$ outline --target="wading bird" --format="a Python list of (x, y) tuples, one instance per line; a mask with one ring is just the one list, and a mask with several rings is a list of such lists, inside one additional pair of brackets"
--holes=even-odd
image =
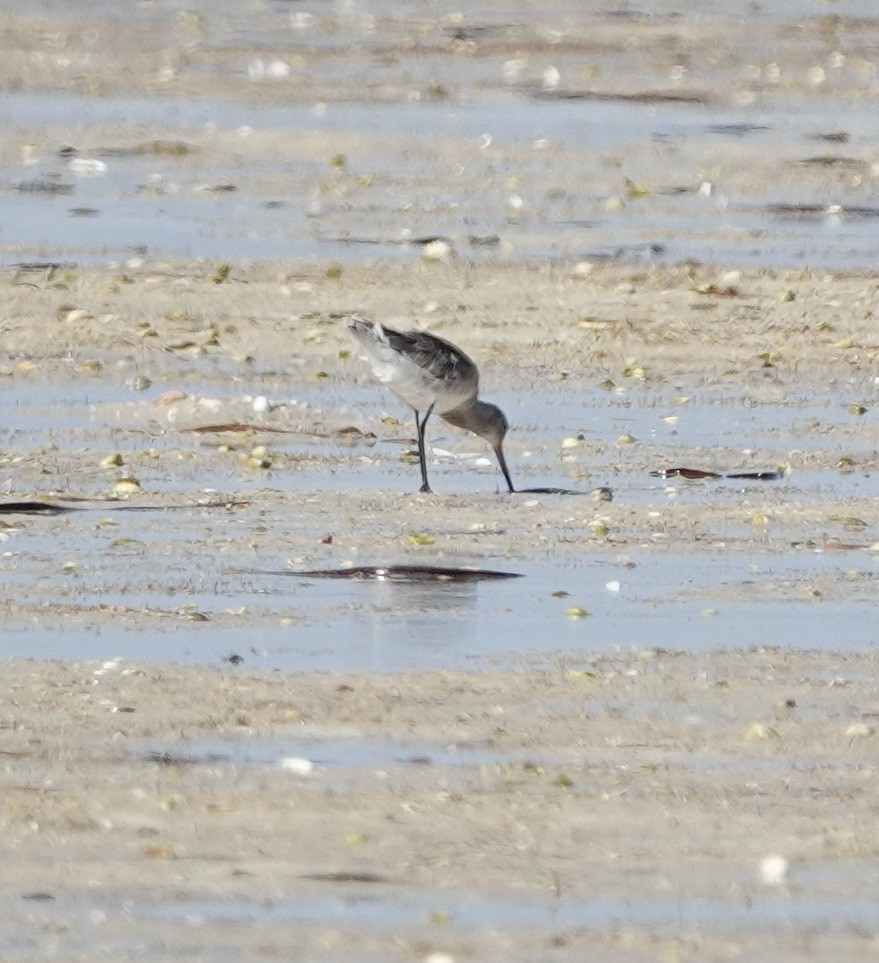
[(450, 424), (470, 431), (485, 439), (493, 449), (510, 492), (515, 491), (506, 463), (502, 445), (509, 425), (502, 411), (494, 405), (478, 399), (479, 373), (476, 364), (457, 347), (444, 339), (419, 331), (400, 332), (373, 322), (352, 317), (348, 328), (369, 364), (376, 380), (389, 388), (414, 410), (422, 481), (420, 492), (430, 492), (426, 466), (425, 427), (433, 411)]

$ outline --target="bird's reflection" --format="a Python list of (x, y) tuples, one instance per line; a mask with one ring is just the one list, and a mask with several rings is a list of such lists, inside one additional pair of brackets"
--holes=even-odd
[(378, 580), (363, 588), (368, 594), (368, 637), (380, 662), (382, 652), (390, 648), (407, 651), (415, 665), (423, 660), (426, 649), (451, 651), (472, 648), (476, 653), (481, 647), (479, 643), (480, 621), (478, 614), (479, 585), (472, 582), (403, 582), (388, 580)]

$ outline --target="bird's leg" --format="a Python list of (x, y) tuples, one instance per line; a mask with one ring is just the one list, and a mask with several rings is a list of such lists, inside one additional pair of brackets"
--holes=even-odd
[(415, 414), (417, 432), (419, 456), (422, 481), (422, 485), (419, 492), (426, 493), (432, 493), (428, 480), (426, 462), (425, 439), (425, 429), (427, 421), (435, 405), (431, 404), (428, 409), (423, 418), (419, 419), (419, 413), (416, 409)]

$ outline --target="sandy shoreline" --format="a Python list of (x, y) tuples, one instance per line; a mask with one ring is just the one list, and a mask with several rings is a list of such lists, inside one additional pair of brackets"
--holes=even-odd
[[(235, 270), (234, 279), (216, 285), (205, 267), (147, 265), (122, 275), (110, 269), (12, 277), (4, 284), (3, 387), (14, 414), (2, 459), (6, 500), (83, 498), (92, 511), (56, 518), (8, 518), (9, 539), (36, 538), (31, 552), (13, 555), (7, 573), (22, 590), (6, 599), (5, 617), (46, 624), (81, 609), (86, 625), (145, 625), (150, 606), (173, 612), (189, 603), (208, 605), (217, 628), (242, 622), (221, 596), (248, 572), (396, 562), (485, 565), (518, 571), (524, 563), (574, 565), (593, 556), (623, 563), (675, 554), (803, 564), (817, 552), (841, 558), (837, 570), (817, 569), (810, 575), (772, 569), (759, 580), (766, 599), (864, 600), (874, 577), (876, 466), (874, 281), (858, 276), (744, 271), (721, 297), (716, 270), (598, 267), (585, 279), (558, 268), (387, 265), (346, 269), (341, 278), (314, 268), (279, 276), (274, 266)], [(436, 497), (414, 495), (411, 416), (374, 385), (354, 353), (341, 316), (351, 309), (404, 326), (419, 324), (466, 347), (482, 366), (485, 396), (503, 402), (512, 423), (506, 450), (519, 486), (611, 487), (615, 500), (493, 497), (499, 477), (478, 442), (439, 424), (432, 429)], [(712, 485), (653, 478), (650, 472), (680, 466), (719, 471), (782, 470), (779, 481)], [(224, 502), (241, 507), (154, 517), (113, 513), (113, 497), (144, 507)], [(308, 615), (299, 606), (285, 610), (284, 588), (276, 582), (263, 600), (249, 596), (241, 603), (270, 617)], [(754, 585), (732, 581), (703, 603), (753, 595)], [(195, 428), (238, 423), (248, 431), (193, 432)], [(141, 489), (119, 495), (126, 478), (135, 478)], [(662, 585), (661, 597), (673, 597), (681, 586)], [(260, 396), (271, 410), (254, 411)]]
[[(86, 363), (106, 353), (119, 364), (149, 361), (152, 368), (173, 367), (168, 353), (195, 360), (209, 352), (238, 362), (242, 379), (308, 364), (332, 366), (331, 376), (366, 377), (338, 351), (352, 351), (341, 318), (351, 311), (409, 326), (418, 325), (464, 342), (484, 367), (509, 365), (546, 378), (559, 374), (599, 384), (606, 379), (681, 379), (690, 384), (744, 383), (756, 392), (820, 377), (823, 383), (868, 377), (877, 352), (873, 320), (876, 279), (864, 272), (727, 270), (716, 266), (644, 266), (589, 263), (585, 272), (574, 262), (521, 264), (405, 263), (287, 265), (232, 263), (230, 280), (217, 284), (214, 262), (172, 263), (137, 260), (107, 267), (23, 271), (11, 267), (4, 282), (5, 312), (2, 332), (7, 376), (15, 363), (38, 361), (48, 375), (67, 370), (86, 378)], [(50, 324), (51, 338), (47, 343), (38, 326)]]
[[(575, 651), (525, 657), (508, 672), (259, 673), (243, 667), (9, 661), (4, 706), (4, 929), (18, 959), (91, 955), (211, 958), (427, 959), (432, 952), (464, 958), (565, 959), (596, 952), (603, 959), (855, 958), (874, 949), (874, 661), (871, 653), (766, 649), (688, 654), (597, 655), (588, 652), (593, 620)], [(868, 278), (745, 273), (731, 299), (698, 291), (717, 275), (598, 267), (585, 281), (556, 270), (470, 272), (444, 265), (345, 272), (341, 282), (313, 269), (292, 279), (259, 267), (222, 286), (191, 267), (148, 269), (119, 284), (110, 270), (5, 283), (5, 387), (14, 398), (50, 381), (117, 390), (147, 372), (158, 386), (129, 402), (97, 402), (90, 426), (11, 433), (4, 459), (10, 497), (107, 496), (116, 475), (99, 468), (97, 454), (124, 443), (126, 466), (145, 480), (139, 503), (193, 500), (235, 453), (177, 438), (155, 457), (132, 429), (151, 429), (155, 447), (174, 424), (153, 397), (179, 381), (184, 412), (231, 370), (234, 396), (310, 381), (368, 384), (348, 350), (337, 309), (420, 322), (468, 346), (495, 385), (591, 390), (608, 377), (625, 392), (683, 393), (722, 381), (728, 395), (772, 406), (786, 393), (831, 384), (867, 400), (876, 352), (868, 303), (875, 285)], [(612, 552), (641, 564), (671, 551), (794, 560), (837, 539), (862, 543), (822, 580), (764, 581), (764, 599), (783, 607), (796, 597), (860, 612), (872, 585), (875, 501), (868, 493), (841, 501), (831, 487), (790, 503), (771, 486), (663, 505), (659, 542), (654, 503), (538, 500), (531, 506), (471, 490), (481, 478), (467, 462), (440, 475), (450, 490), (431, 501), (404, 492), (415, 467), (381, 451), (375, 469), (402, 491), (318, 490), (327, 442), (319, 440), (312, 488), (298, 494), (277, 489), (295, 463), (283, 463), (232, 519), (205, 514), (199, 539), (151, 521), (128, 556), (125, 525), (92, 557), (106, 511), (95, 521), (6, 518), (7, 575), (30, 589), (7, 597), (4, 619), (49, 634), (70, 619), (124, 650), (112, 626), (147, 629), (156, 617), (137, 603), (101, 605), (109, 586), (133, 599), (146, 583), (170, 612), (186, 602), (214, 563), (333, 563), (383, 552), (401, 560), (518, 563)], [(765, 465), (767, 454), (686, 445), (666, 451), (595, 444), (586, 478), (613, 465), (618, 485), (663, 457), (702, 463), (733, 457)], [(799, 456), (798, 477), (836, 471), (842, 451), (855, 451), (863, 478), (875, 471), (872, 421), (858, 416), (823, 435), (824, 447)], [(278, 409), (269, 423), (325, 429), (349, 424), (351, 411)], [(276, 592), (254, 613), (210, 612), (214, 627), (291, 614), (287, 598)], [(542, 461), (557, 458), (562, 433), (536, 444), (526, 425), (510, 438), (520, 470), (528, 446)], [(26, 547), (59, 537), (82, 573), (65, 582), (51, 543), (32, 557)], [(784, 886), (761, 882), (760, 861), (776, 853), (791, 862)], [(406, 424), (383, 425), (381, 403), (363, 410), (360, 428), (406, 436)], [(234, 400), (200, 415), (224, 421), (247, 411)], [(282, 767), (281, 759), (303, 756), (315, 763), (308, 775)], [(748, 598), (754, 586), (718, 586), (713, 597)], [(407, 544), (406, 532), (428, 530), (438, 538), (428, 547)], [(343, 467), (359, 457), (357, 446), (331, 455)], [(334, 515), (337, 543), (320, 545)], [(770, 528), (747, 521), (772, 508)], [(553, 332), (539, 323), (551, 302)], [(657, 643), (674, 650), (658, 621)]]
[[(12, 958), (34, 958), (50, 950), (73, 960), (89, 946), (106, 953), (218, 958), (296, 954), (308, 958), (416, 959), (444, 951), (456, 958), (562, 959), (594, 951), (606, 959), (851, 958), (873, 951), (873, 893), (875, 716), (879, 706), (873, 657), (754, 650), (696, 657), (666, 653), (584, 659), (550, 659), (545, 670), (496, 673), (413, 673), (402, 675), (250, 674), (239, 671), (134, 665), (8, 663), (5, 706), (4, 926)], [(778, 887), (760, 881), (760, 861), (775, 853), (791, 861), (789, 877)], [(315, 768), (306, 775), (283, 766), (309, 745)], [(262, 763), (234, 762), (242, 744), (266, 748)], [(361, 765), (377, 749), (388, 754), (381, 765)], [(344, 762), (320, 761), (345, 745)], [(515, 922), (517, 913), (539, 917), (524, 927)]]
[(208, 10), (177, 10), (174, 4), (117, 10), (112, 4), (74, 12), (58, 2), (3, 13), (0, 72), (9, 136), (0, 143), (0, 185), (4, 198), (0, 260), (68, 260), (98, 264), (140, 252), (173, 259), (360, 261), (417, 257), (420, 238), (444, 237), (462, 259), (483, 262), (601, 260), (670, 264), (691, 261), (736, 267), (798, 266), (872, 269), (876, 259), (876, 22), (864, 0), (827, 4), (808, 1), (744, 12), (738, 4), (660, 3), (610, 12), (559, 1), (524, 11), (516, 4), (475, 5), (465, 12), (337, 4), (319, 13), (272, 4), (216, 3)]
[[(798, 3), (739, 12), (736, 4), (662, 4), (585, 16), (580, 4), (474, 6), (465, 14), (399, 6), (249, 4), (70, 7), (51, 3), (2, 14), (0, 81), (9, 136), (1, 142), (0, 501), (41, 499), (85, 509), (55, 516), (0, 514), (1, 824), (0, 955), (9, 960), (600, 961), (859, 960), (877, 953), (877, 883), (875, 601), (879, 554), (876, 293), (875, 262), (876, 19), (866, 3)], [(567, 486), (585, 497), (500, 496), (496, 469), (474, 439), (436, 425), (430, 436), (435, 497), (418, 496), (410, 414), (374, 386), (352, 350), (342, 318), (353, 311), (403, 327), (420, 326), (460, 344), (481, 365), (483, 392), (510, 416), (507, 455), (519, 486)], [(526, 573), (514, 585), (453, 592), (310, 583), (287, 572), (387, 562), (482, 566)], [(773, 481), (659, 478), (651, 472), (671, 467), (779, 473)], [(433, 235), (449, 244), (436, 261), (421, 256)]]

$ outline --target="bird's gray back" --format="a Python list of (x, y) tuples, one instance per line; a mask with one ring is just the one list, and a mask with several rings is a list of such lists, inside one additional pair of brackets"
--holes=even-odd
[(445, 339), (419, 331), (402, 332), (377, 324), (356, 320), (350, 324), (351, 333), (364, 351), (376, 378), (414, 408), (422, 411), (434, 403), (437, 413), (454, 409), (475, 399), (478, 391), (478, 368), (468, 356)]

